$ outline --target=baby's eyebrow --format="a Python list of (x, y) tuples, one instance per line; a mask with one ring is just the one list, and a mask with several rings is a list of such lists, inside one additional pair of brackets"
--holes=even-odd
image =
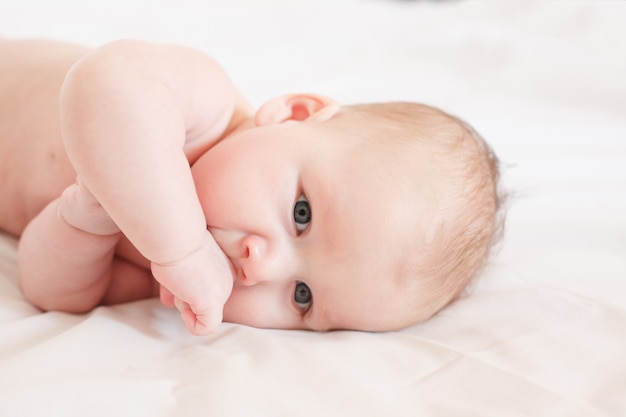
[(314, 293), (313, 299), (313, 303), (310, 310), (303, 316), (303, 320), (309, 329), (322, 332), (330, 330), (333, 328), (330, 318), (333, 316), (332, 311), (328, 309), (328, 304), (327, 300), (322, 299), (318, 301)]
[(319, 244), (323, 244), (328, 252), (336, 252), (335, 236), (342, 230), (341, 211), (337, 209), (337, 202), (339, 190), (337, 190), (335, 182), (330, 179), (320, 175), (314, 183), (306, 185), (305, 191), (308, 189), (307, 195), (311, 209), (312, 217), (312, 230), (315, 234)]
[[(333, 255), (345, 250), (341, 237), (345, 231), (345, 223), (342, 219), (343, 211), (338, 207), (342, 191), (335, 178), (330, 176), (329, 172), (325, 172), (321, 175), (316, 175), (312, 181), (310, 176), (303, 176), (302, 187), (311, 207), (312, 221), (308, 237), (315, 240), (314, 245), (322, 248), (318, 255), (324, 256), (323, 263), (332, 262)], [(308, 329), (318, 331), (327, 331), (337, 328), (337, 310), (330, 305), (328, 294), (321, 295), (319, 290), (312, 286), (313, 302), (309, 311), (303, 316), (303, 323)]]
[(308, 314), (303, 317), (306, 327), (310, 330), (323, 332), (329, 330), (328, 326), (324, 326), (319, 323), (323, 319), (319, 319), (319, 314), (315, 314), (307, 313)]

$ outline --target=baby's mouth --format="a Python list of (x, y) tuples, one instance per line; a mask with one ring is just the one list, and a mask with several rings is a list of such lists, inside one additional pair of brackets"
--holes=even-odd
[(237, 285), (242, 286), (248, 284), (248, 278), (240, 261), (242, 258), (235, 244), (236, 239), (238, 239), (241, 232), (239, 232), (215, 226), (207, 225), (207, 229), (211, 233), (217, 244), (229, 262), (231, 272), (233, 279), (233, 285)]

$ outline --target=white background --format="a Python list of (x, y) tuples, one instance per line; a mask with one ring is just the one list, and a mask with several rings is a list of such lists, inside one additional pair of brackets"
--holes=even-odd
[(8, 38), (43, 37), (95, 45), (123, 37), (187, 44), (204, 50), (219, 60), (256, 106), (276, 94), (307, 90), (332, 96), (345, 103), (387, 100), (415, 100), (437, 105), (469, 121), (493, 146), (503, 162), (505, 185), (512, 194), (504, 244), (470, 294), (426, 323), (388, 334), (283, 332), (226, 325), (214, 336), (196, 339), (186, 334), (176, 314), (151, 301), (99, 309), (88, 315), (41, 314), (24, 302), (19, 291), (15, 266), (15, 239), (4, 236), (0, 242), (0, 415), (45, 416), (113, 415), (124, 416), (266, 415), (589, 416), (626, 415), (626, 90), (626, 2), (591, 1), (495, 2), (358, 0), (290, 1), (223, 0), (203, 1), (1, 1), (0, 6), (0, 35)]

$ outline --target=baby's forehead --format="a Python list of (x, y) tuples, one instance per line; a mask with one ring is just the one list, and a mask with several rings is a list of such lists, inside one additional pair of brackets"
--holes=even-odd
[[(444, 114), (438, 116), (407, 136), (406, 130), (378, 126), (364, 122), (359, 131), (366, 138), (358, 145), (359, 152), (346, 155), (347, 165), (352, 164), (352, 170), (343, 171), (349, 183), (368, 183), (367, 192), (354, 195), (356, 205), (366, 205), (373, 215), (367, 220), (383, 227), (387, 234), (381, 233), (374, 239), (379, 246), (371, 251), (370, 258), (362, 253), (362, 264), (367, 266), (376, 257), (385, 256), (389, 263), (396, 266), (395, 271), (382, 273), (381, 284), (394, 285), (397, 290), (390, 298), (396, 303), (404, 303), (405, 308), (413, 312), (413, 319), (433, 314), (437, 301), (431, 286), (441, 285), (432, 280), (433, 271), (453, 262), (445, 258), (454, 244), (448, 237), (459, 235), (465, 228), (463, 221), (480, 210), (482, 196), (491, 191), (489, 184), (494, 181), (489, 170), (489, 150), (477, 134), (461, 122)], [(388, 313), (390, 317), (403, 317), (403, 309)], [(356, 230), (355, 237), (367, 239), (367, 232), (362, 237)], [(407, 293), (415, 298), (408, 302)], [(433, 297), (428, 303), (426, 297)]]
[(347, 259), (335, 258), (329, 262), (328, 283), (320, 292), (319, 287), (313, 286), (313, 300), (317, 326), (315, 328), (327, 330), (336, 329), (375, 331), (391, 330), (405, 326), (408, 316), (413, 310), (408, 292), (404, 288), (404, 280), (398, 280), (395, 256), (393, 250), (385, 249), (379, 245), (374, 245), (365, 251), (354, 253)]
[[(402, 251), (395, 251), (387, 245), (376, 245), (371, 252), (353, 256), (353, 261), (360, 264), (342, 273), (328, 289), (328, 294), (321, 307), (324, 312), (326, 324), (320, 327), (331, 329), (342, 329), (372, 331), (386, 331), (399, 329), (415, 323), (420, 319), (420, 310), (429, 311), (421, 306), (427, 303), (412, 281), (400, 276), (397, 255)], [(339, 269), (345, 271), (347, 266), (344, 262)], [(317, 302), (314, 294), (314, 303)]]
[(413, 150), (413, 155), (401, 152), (396, 149), (386, 149), (371, 143), (360, 145), (353, 142), (351, 146), (340, 148), (339, 156), (317, 166), (316, 181), (320, 184), (321, 194), (327, 205), (325, 210), (330, 212), (336, 229), (352, 237), (353, 241), (374, 239), (374, 243), (382, 247), (388, 242), (401, 243), (403, 247), (415, 247), (420, 235), (426, 233), (426, 226), (436, 211), (438, 188), (438, 178), (431, 166), (431, 157), (427, 151)]
[[(399, 275), (403, 270), (400, 266), (415, 249), (420, 249), (418, 242), (423, 234), (420, 218), (415, 215), (413, 206), (404, 204), (398, 196), (398, 192), (384, 186), (380, 192), (371, 193), (372, 188), (358, 190), (354, 193), (346, 192), (341, 195), (336, 207), (324, 215), (317, 216), (318, 220), (324, 223), (325, 230), (319, 234), (321, 243), (325, 248), (320, 262), (326, 266), (327, 270), (317, 269), (316, 273), (328, 276), (328, 288), (332, 293), (327, 306), (329, 310), (341, 309), (329, 314), (333, 316), (340, 315), (343, 319), (334, 324), (348, 329), (347, 322), (359, 323), (359, 317), (366, 318), (369, 310), (377, 311), (376, 317), (368, 319), (381, 325), (382, 321), (399, 320), (395, 311), (388, 303), (406, 303), (403, 287), (406, 281)], [(363, 199), (363, 190), (370, 194)], [(358, 302), (352, 302), (352, 297), (357, 297)], [(314, 207), (313, 214), (315, 220), (316, 212)], [(355, 324), (352, 328), (359, 328)]]

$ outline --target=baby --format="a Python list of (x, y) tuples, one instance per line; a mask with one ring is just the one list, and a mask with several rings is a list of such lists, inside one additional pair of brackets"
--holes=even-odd
[(41, 309), (81, 313), (100, 305), (120, 303), (159, 295), (164, 305), (178, 308), (191, 334), (211, 334), (223, 320), (259, 327), (320, 330), (341, 329), (380, 331), (399, 329), (426, 319), (450, 303), (482, 268), (499, 229), (498, 162), (486, 143), (465, 123), (435, 108), (413, 102), (341, 106), (330, 98), (313, 94), (293, 94), (273, 98), (254, 111), (211, 57), (190, 48), (127, 40), (114, 42), (90, 51), (79, 46), (45, 41), (0, 41), (0, 229), (20, 237), (18, 259), (21, 284), (26, 298)]

